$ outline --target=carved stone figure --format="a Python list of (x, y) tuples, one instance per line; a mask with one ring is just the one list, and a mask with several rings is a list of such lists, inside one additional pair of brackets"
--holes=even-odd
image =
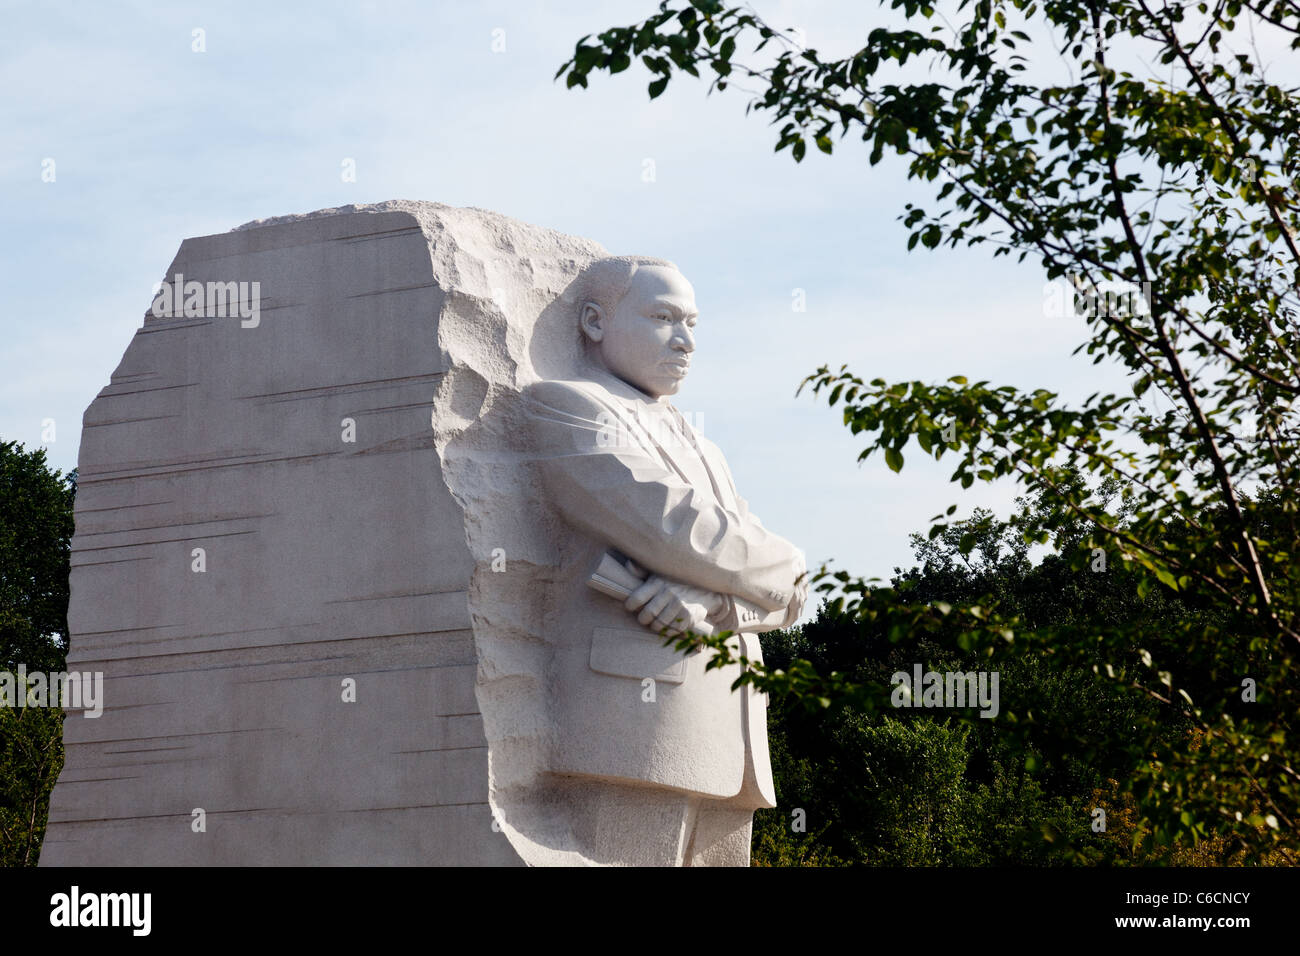
[(663, 646), (660, 627), (736, 630), (748, 657), (760, 656), (753, 633), (793, 622), (804, 600), (802, 555), (751, 516), (719, 451), (668, 403), (689, 369), (697, 314), (690, 284), (663, 260), (610, 258), (598, 243), (475, 209), (396, 201), (256, 221), (227, 233), (185, 240), (115, 373), (84, 415), (72, 556), (69, 669), (103, 674), (103, 716), (64, 722), (65, 763), (51, 800), (41, 865), (365, 865), (746, 864), (753, 809), (774, 803), (761, 696), (729, 689), (737, 670), (705, 671), (706, 654), (683, 655)]
[[(660, 633), (732, 631), (745, 657), (762, 660), (755, 633), (794, 623), (806, 598), (803, 554), (788, 541), (764, 528), (738, 493), (722, 452), (669, 403), (689, 371), (698, 317), (692, 286), (670, 262), (646, 257), (609, 257), (591, 263), (574, 284), (575, 321), (585, 344), (585, 365), (570, 379), (538, 382), (524, 390), (542, 484), (569, 532), (554, 581), (545, 632), (552, 646), (552, 721), (547, 803), (562, 810), (575, 854), (592, 863), (747, 865), (753, 810), (776, 805), (766, 739), (765, 698), (747, 686), (732, 692), (737, 665), (706, 672), (707, 650), (684, 655), (665, 645)], [(543, 850), (528, 862), (560, 862)], [(620, 574), (628, 597), (614, 599)]]

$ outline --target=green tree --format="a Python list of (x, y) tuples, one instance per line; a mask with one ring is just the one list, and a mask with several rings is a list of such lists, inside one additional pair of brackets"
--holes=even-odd
[[(891, 641), (919, 632), (950, 636), (956, 647), (999, 661), (1036, 658), (1059, 670), (1087, 666), (1113, 685), (1174, 709), (1201, 733), (1196, 750), (1169, 743), (1159, 722), (1138, 723), (1123, 743), (1146, 757), (1117, 785), (1134, 800), (1138, 838), (1163, 845), (1211, 838), (1229, 841), (1248, 861), (1300, 855), (1300, 753), (1296, 725), (1300, 696), (1294, 677), (1300, 637), (1296, 518), (1300, 460), (1294, 402), (1300, 392), (1296, 175), (1300, 173), (1300, 94), (1269, 81), (1249, 38), (1264, 33), (1300, 50), (1300, 5), (1290, 1), (1177, 3), (1146, 0), (889, 0), (891, 24), (872, 29), (860, 51), (828, 60), (745, 9), (714, 0), (668, 1), (641, 23), (582, 38), (557, 74), (584, 87), (593, 71), (621, 72), (638, 60), (653, 75), (648, 93), (658, 97), (676, 74), (711, 71), (713, 89), (724, 89), (738, 74), (756, 94), (750, 105), (781, 124), (776, 146), (802, 161), (809, 141), (827, 155), (851, 135), (865, 142), (871, 165), (898, 156), (911, 178), (935, 184), (934, 207), (901, 210), (910, 248), (984, 244), (998, 255), (1034, 256), (1048, 280), (1068, 279), (1090, 327), (1078, 350), (1124, 369), (1132, 389), (1069, 405), (1046, 387), (1029, 391), (952, 376), (942, 383), (896, 382), (823, 367), (804, 381), (842, 410), (845, 424), (894, 472), (904, 468), (905, 451), (955, 459), (954, 483), (1012, 479), (1041, 503), (1018, 529), (1026, 541), (1053, 545), (1077, 577), (1096, 559), (1133, 582), (1138, 599), (1173, 591), (1198, 612), (1172, 621), (1136, 616), (1101, 627), (1089, 619), (1037, 626), (988, 595), (959, 603), (918, 601), (910, 589), (823, 571), (819, 585), (856, 619), (874, 622)], [(844, 699), (866, 706), (880, 691), (794, 660), (786, 668), (754, 667), (748, 680), (823, 708)], [(1117, 742), (1087, 738), (1066, 727), (1063, 738), (1084, 758)], [(1001, 715), (1007, 733), (1037, 726), (1033, 713), (1011, 709)], [(1068, 82), (1052, 82), (1044, 58), (1068, 66)], [(727, 658), (722, 640), (691, 637), (680, 645), (707, 644)], [(736, 52), (750, 41), (760, 62), (742, 64)], [(977, 535), (969, 528), (958, 542), (962, 554), (976, 547)], [(1107, 479), (1120, 489), (1110, 499), (1098, 492)], [(950, 527), (939, 514), (929, 535)]]
[[(70, 541), (73, 531), (73, 501), (76, 477), (47, 469), (44, 450), (25, 451), (17, 442), (0, 442), (0, 654), (0, 669), (13, 674), (20, 663), (30, 671), (61, 672), (67, 651)], [(9, 866), (36, 865), (45, 828), (49, 796), (63, 763), (62, 708), (0, 706), (0, 864)]]
[[(847, 704), (810, 710), (789, 697), (778, 698), (769, 710), (769, 735), (781, 809), (757, 814), (753, 858), (759, 864), (1036, 865), (1068, 863), (1225, 865), (1235, 860), (1226, 843), (1179, 841), (1169, 847), (1132, 847), (1133, 836), (1144, 835), (1128, 798), (1116, 791), (1115, 780), (1132, 776), (1147, 756), (1127, 743), (1135, 726), (1143, 725), (1166, 746), (1196, 749), (1200, 732), (1179, 710), (1112, 684), (1089, 668), (1034, 656), (1004, 657), (999, 664), (1002, 704), (1033, 719), (1011, 734), (997, 722), (945, 710), (900, 710), (885, 714)], [(1175, 591), (1138, 598), (1134, 577), (1106, 572), (1074, 573), (1067, 554), (1031, 563), (1018, 527), (1038, 505), (1025, 499), (1013, 521), (997, 522), (984, 510), (932, 537), (912, 536), (917, 565), (895, 573), (892, 583), (918, 600), (959, 602), (987, 594), (1038, 630), (1064, 625), (1112, 627), (1147, 621), (1153, 629), (1202, 613)], [(782, 669), (801, 657), (821, 672), (840, 671), (858, 686), (887, 684), (895, 671), (910, 672), (914, 663), (942, 672), (979, 670), (988, 663), (981, 653), (954, 649), (953, 634), (918, 634), (891, 641), (878, 627), (825, 605), (808, 625), (763, 636), (764, 656), (771, 666)], [(1091, 828), (1099, 807), (1110, 817), (1103, 832)], [(793, 830), (789, 813), (802, 809), (804, 833)], [(1082, 752), (1071, 741), (1078, 737), (1098, 744)], [(967, 533), (977, 540), (966, 553), (959, 546)]]

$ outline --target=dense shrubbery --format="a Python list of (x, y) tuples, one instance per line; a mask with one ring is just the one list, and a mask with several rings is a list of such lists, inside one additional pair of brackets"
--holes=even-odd
[[(70, 542), (73, 530), (75, 474), (65, 477), (47, 468), (43, 449), (27, 452), (16, 442), (0, 442), (0, 671), (14, 673), (21, 662), (31, 671), (62, 671), (67, 648), (67, 620)], [(63, 764), (62, 708), (17, 708), (0, 706), (0, 866), (36, 865), (46, 822), (49, 796)]]
[[(1236, 860), (1225, 840), (1134, 845), (1134, 836), (1148, 836), (1129, 796), (1116, 785), (1149, 757), (1129, 745), (1153, 724), (1171, 749), (1195, 750), (1203, 735), (1180, 713), (1134, 688), (1127, 692), (1083, 666), (1024, 656), (993, 662), (981, 654), (955, 652), (946, 635), (923, 634), (894, 641), (824, 604), (810, 624), (763, 636), (765, 662), (783, 669), (802, 657), (824, 674), (836, 672), (887, 695), (893, 672), (910, 672), (914, 663), (939, 672), (997, 669), (1003, 707), (1034, 722), (1028, 733), (1006, 734), (997, 719), (982, 719), (973, 711), (914, 709), (866, 711), (851, 705), (816, 712), (792, 698), (777, 698), (770, 708), (769, 731), (781, 807), (756, 815), (754, 861), (766, 865), (957, 865), (1140, 864), (1225, 865)], [(1158, 634), (1160, 621), (1204, 614), (1165, 589), (1142, 596), (1123, 567), (1074, 570), (1068, 554), (1052, 554), (1034, 565), (1015, 526), (981, 512), (931, 540), (913, 536), (918, 565), (892, 580), (918, 602), (969, 602), (983, 595), (997, 595), (1004, 613), (1022, 616), (1034, 628), (1145, 625)], [(792, 830), (792, 811), (804, 810), (805, 832)], [(1093, 832), (1095, 808), (1105, 811), (1106, 831)], [(960, 538), (973, 532), (978, 543), (963, 557)], [(1166, 657), (1172, 649), (1152, 647)]]

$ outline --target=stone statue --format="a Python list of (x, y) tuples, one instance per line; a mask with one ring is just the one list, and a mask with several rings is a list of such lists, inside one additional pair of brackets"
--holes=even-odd
[(705, 671), (709, 652), (684, 655), (664, 646), (659, 629), (730, 630), (748, 658), (760, 656), (753, 633), (793, 622), (805, 598), (802, 555), (750, 515), (721, 454), (669, 405), (691, 363), (696, 312), (691, 285), (664, 260), (610, 258), (601, 244), (482, 210), (400, 200), (254, 221), (227, 233), (185, 239), (163, 276), (170, 308), (155, 301), (83, 421), (73, 543), (68, 669), (103, 674), (103, 716), (64, 722), (65, 763), (51, 799), (42, 866), (746, 864), (753, 808), (773, 805), (762, 696), (729, 689), (738, 669)]
[(661, 633), (733, 631), (736, 649), (752, 660), (762, 660), (755, 633), (791, 625), (807, 597), (804, 556), (793, 544), (765, 529), (738, 494), (724, 456), (669, 403), (689, 371), (698, 315), (692, 286), (671, 262), (647, 257), (606, 257), (589, 264), (573, 285), (574, 320), (585, 348), (585, 364), (574, 378), (533, 383), (523, 391), (542, 487), (569, 533), (552, 587), (545, 633), (552, 646), (550, 711), (553, 726), (543, 802), (551, 808), (551, 827), (569, 831), (550, 840), (552, 850), (520, 851), (529, 863), (578, 862), (642, 865), (748, 865), (753, 810), (776, 805), (765, 732), (765, 698), (747, 686), (731, 690), (739, 666), (706, 671), (709, 650), (684, 655), (665, 645)]

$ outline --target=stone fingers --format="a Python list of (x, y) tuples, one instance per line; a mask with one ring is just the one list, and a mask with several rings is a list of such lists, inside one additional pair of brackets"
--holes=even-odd
[(657, 619), (675, 597), (669, 589), (665, 588), (645, 603), (638, 616), (638, 620), (643, 626), (651, 627)]
[[(667, 593), (665, 580), (656, 575), (652, 575), (626, 599), (625, 607), (630, 613), (635, 613), (658, 595)], [(645, 618), (639, 618), (643, 624), (648, 622)]]

